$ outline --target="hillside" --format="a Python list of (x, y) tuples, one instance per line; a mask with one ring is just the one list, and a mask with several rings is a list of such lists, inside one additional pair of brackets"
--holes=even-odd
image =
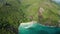
[[(37, 19), (41, 19), (42, 20), (40, 22), (44, 24), (47, 23), (51, 22), (51, 23), (56, 25), (56, 22), (57, 24), (60, 18), (60, 17), (59, 11), (60, 12), (59, 8), (60, 10), (59, 5), (56, 4), (56, 2), (54, 2), (51, 0), (21, 0), (22, 5), (23, 7), (22, 8), (25, 13), (26, 13), (27, 17), (33, 16), (33, 20), (37, 20), (40, 21)], [(40, 18), (38, 18), (38, 12), (40, 7), (41, 7), (45, 10), (44, 11), (42, 14), (43, 18), (42, 19)]]
[[(49, 23), (51, 25), (55, 25), (59, 23), (58, 21), (60, 21), (60, 9), (59, 5), (58, 5), (54, 2), (53, 2), (50, 0), (0, 0), (0, 24), (1, 22), (0, 27), (0, 31), (1, 33), (0, 34), (16, 34), (18, 31), (17, 32), (19, 24), (23, 22), (28, 22), (32, 20), (34, 21), (38, 21), (39, 23), (44, 24)], [(43, 8), (44, 11), (41, 13), (43, 14), (39, 14), (40, 17), (42, 15), (42, 18), (38, 17), (38, 14), (38, 13), (40, 9), (39, 10), (40, 7)], [(32, 16), (34, 18), (29, 18)]]

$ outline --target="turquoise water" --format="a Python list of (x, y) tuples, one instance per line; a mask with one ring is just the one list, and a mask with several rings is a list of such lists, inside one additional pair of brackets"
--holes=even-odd
[[(56, 27), (52, 27), (44, 26), (40, 24), (36, 23), (35, 23), (31, 25), (27, 24), (28, 25), (20, 25), (18, 30), (19, 32), (19, 34), (60, 34), (60, 28)], [(26, 24), (26, 23), (25, 22), (25, 24)], [(28, 28), (28, 26), (29, 26), (29, 27)]]

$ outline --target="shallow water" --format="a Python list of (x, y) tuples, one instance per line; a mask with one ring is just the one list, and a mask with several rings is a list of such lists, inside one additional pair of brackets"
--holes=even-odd
[[(34, 24), (32, 24), (32, 26), (29, 25), (26, 25), (26, 26), (24, 25), (24, 26), (23, 25), (20, 25), (20, 27), (19, 27), (19, 34), (60, 34), (60, 28), (59, 27), (58, 28), (57, 27), (48, 27), (48, 26), (41, 25), (42, 24), (34, 23)], [(25, 27), (28, 27), (28, 28), (25, 28)], [(28, 26), (30, 26), (29, 28)], [(26, 24), (26, 23), (25, 23)], [(25, 26), (25, 27), (24, 26)]]

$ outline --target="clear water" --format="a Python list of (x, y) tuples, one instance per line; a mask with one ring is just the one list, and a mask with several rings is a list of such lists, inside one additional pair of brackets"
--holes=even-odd
[[(44, 25), (38, 24), (38, 23), (34, 23), (34, 24), (33, 23), (31, 27), (28, 27), (28, 26), (31, 26), (27, 24), (27, 26), (24, 25), (19, 26), (19, 34), (60, 34), (60, 28), (57, 28), (57, 27), (48, 27), (48, 26), (43, 26)], [(28, 28), (25, 28), (25, 27), (28, 27)], [(26, 24), (26, 23), (25, 23)]]

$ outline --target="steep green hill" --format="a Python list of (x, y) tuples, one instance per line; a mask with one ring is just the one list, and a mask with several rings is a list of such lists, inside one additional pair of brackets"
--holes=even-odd
[(50, 23), (50, 25), (53, 25), (51, 24), (56, 25), (60, 19), (60, 15), (59, 12), (60, 12), (59, 8), (60, 10), (59, 5), (58, 5), (53, 2), (49, 1), (46, 1), (42, 2), (43, 3), (39, 6), (41, 7), (45, 10), (44, 11), (42, 14), (43, 17), (40, 22), (45, 23)]
[(43, 1), (41, 1), (40, 6), (41, 7), (42, 7), (44, 11), (43, 11), (41, 15), (42, 15), (42, 18), (38, 17), (40, 18), (39, 21), (40, 23), (45, 24), (56, 25), (60, 22), (57, 21), (60, 21), (60, 12), (59, 14), (60, 10), (58, 9), (60, 9), (59, 5), (58, 5), (54, 2), (50, 0), (47, 1), (47, 0)]
[[(58, 22), (60, 19), (60, 12), (59, 14), (60, 10), (59, 11), (60, 7), (55, 3), (50, 0), (0, 0), (0, 34), (17, 34), (18, 30), (17, 32), (19, 24), (22, 22), (27, 22), (33, 20), (38, 21), (43, 24), (47, 23), (51, 23), (49, 22), (53, 23), (50, 25), (55, 25), (57, 22), (58, 24)], [(42, 17), (41, 19), (40, 16), (41, 18), (40, 13), (39, 15), (40, 17), (38, 17), (39, 8), (42, 7), (44, 11), (43, 10)], [(30, 18), (32, 15), (33, 19)]]
[[(59, 9), (60, 9), (59, 7), (59, 5), (56, 4), (56, 2), (53, 2), (52, 0), (21, 0), (21, 2), (23, 7), (22, 7), (23, 11), (27, 11), (25, 12), (26, 13), (27, 17), (33, 16), (33, 20), (38, 20), (39, 22), (43, 24), (49, 23), (50, 25), (56, 25), (60, 19), (60, 14), (59, 14), (60, 10)], [(42, 13), (42, 18), (38, 17), (38, 12), (40, 7), (43, 8), (44, 11), (43, 11), (43, 13)], [(39, 19), (39, 20), (38, 19)]]

